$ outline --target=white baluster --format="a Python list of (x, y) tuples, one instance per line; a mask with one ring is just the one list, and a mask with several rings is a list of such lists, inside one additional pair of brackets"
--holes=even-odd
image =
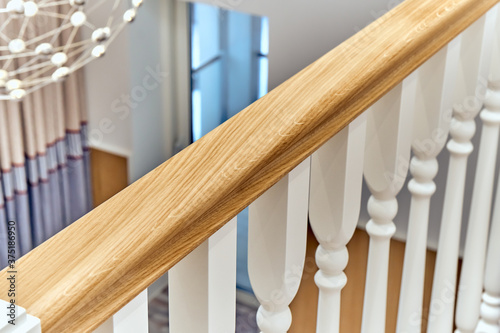
[(404, 184), (407, 174), (412, 136), (412, 121), (415, 104), (416, 81), (416, 75), (413, 73), (370, 108), (368, 113), (366, 150), (364, 172), (366, 182), (372, 194), (368, 202), (368, 211), (371, 218), (366, 227), (370, 239), (361, 333), (385, 333), (386, 305), (390, 240), (395, 231), (395, 226), (392, 220), (396, 215), (398, 206), (396, 196)]
[[(480, 312), (480, 320), (476, 329), (475, 333), (500, 333), (500, 242), (497, 240), (500, 239), (500, 181), (497, 185), (497, 190), (488, 247), (484, 280), (484, 290)], [(492, 61), (490, 80), (490, 90), (487, 95), (486, 108), (498, 110), (500, 106), (500, 62)], [(498, 32), (494, 41), (494, 50), (493, 54), (495, 60), (500, 56), (500, 35)], [(497, 32), (500, 27), (500, 20), (497, 20)]]
[(236, 218), (234, 218), (192, 252), (173, 267), (169, 272), (169, 328), (171, 333), (200, 332), (216, 333), (223, 332), (234, 332), (235, 328), (236, 273)]
[(148, 333), (148, 304), (147, 289), (142, 292), (94, 331), (94, 333)]
[[(2, 300), (0, 300), (0, 307), (2, 310), (2, 314), (0, 317), (0, 333), (41, 333), (41, 324), (39, 319), (28, 314), (26, 310), (20, 306), (12, 305), (12, 303)], [(11, 311), (11, 307), (14, 307), (14, 312)]]
[(499, 132), (500, 118), (499, 110), (490, 111), (488, 107), (480, 113), (483, 123), (480, 147), (469, 220), (461, 275), (457, 300), (457, 311), (456, 316), (457, 332), (472, 332), (476, 326), (479, 316), (484, 268), (489, 225), (493, 183)]
[[(500, 239), (500, 181), (497, 185), (497, 190), (491, 229), (489, 240), (488, 250), (484, 280), (484, 292), (482, 296), (482, 302), (480, 310), (480, 319), (475, 331), (477, 333), (500, 333), (500, 243), (498, 240)], [(500, 88), (499, 81), (496, 81), (495, 90), (495, 99), (496, 109), (500, 110)], [(489, 102), (493, 102), (490, 98)]]
[[(479, 318), (486, 252), (486, 247), (488, 236), (495, 166), (497, 153), (500, 123), (500, 113), (498, 109), (496, 93), (489, 90), (486, 94), (486, 108), (481, 112), (480, 116), (483, 123), (472, 198), (461, 274), (460, 279), (455, 320), (457, 333), (472, 333), (477, 325)], [(496, 20), (498, 9), (498, 4), (487, 14), (484, 26), (484, 51), (485, 55), (479, 75), (480, 80), (476, 94), (476, 102), (471, 105), (481, 107), (484, 99), (485, 78), (489, 72), (489, 63), (491, 52), (492, 36), (495, 29)]]
[(402, 282), (400, 294), (397, 325), (397, 332), (416, 333), (421, 332), (421, 325), (424, 287), (427, 234), (429, 219), (430, 200), (435, 191), (436, 187), (433, 180), (438, 170), (437, 156), (443, 148), (447, 140), (452, 109), (455, 75), (459, 59), (460, 39), (455, 39), (418, 69), (418, 85), (416, 101), (416, 110), (414, 124), (412, 148), (415, 156), (411, 159), (410, 168), (413, 179), (409, 182), (408, 187), (412, 195), (406, 244)]
[(257, 323), (262, 333), (285, 333), (289, 328), (292, 320), (289, 305), (296, 295), (301, 279), (305, 256), (307, 225), (307, 216), (309, 189), (310, 157), (309, 157), (249, 206), (249, 236), (248, 261), (249, 275), (253, 290), (261, 305), (258, 310), (257, 317)]
[(316, 253), (316, 262), (319, 268), (315, 276), (315, 282), (319, 289), (318, 311), (317, 318), (317, 332), (339, 332), (341, 291), (347, 281), (347, 276), (343, 273), (348, 261), (348, 252), (346, 246), (353, 234), (359, 218), (366, 126), (366, 115), (362, 114), (354, 122), (337, 134), (312, 155), (311, 168), (311, 187), (310, 192), (309, 215), (311, 226), (319, 243)]
[(491, 20), (491, 15), (483, 16), (456, 38), (461, 39), (460, 54), (455, 92), (453, 116), (450, 126), (451, 138), (447, 144), (447, 148), (450, 154), (439, 239), (428, 322), (428, 333), (452, 332), (453, 328), (453, 317), (455, 305), (455, 296), (463, 202), (468, 155), (473, 151), (473, 146), (470, 141), (475, 132), (475, 118), (480, 110), (482, 102), (481, 83), (480, 78), (486, 77), (488, 59), (490, 54), (488, 44), (488, 33), (484, 25)]

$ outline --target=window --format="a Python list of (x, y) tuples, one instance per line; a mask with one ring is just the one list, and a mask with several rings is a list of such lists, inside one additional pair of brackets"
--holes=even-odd
[(191, 73), (192, 105), (192, 130), (193, 140), (196, 140), (262, 96), (267, 92), (268, 70), (268, 23), (267, 19), (203, 4), (191, 4), (190, 8), (191, 34)]
[[(268, 80), (269, 25), (267, 19), (203, 4), (190, 4), (191, 50), (191, 79), (192, 133), (193, 141), (198, 139), (240, 111), (253, 102), (267, 93)], [(248, 276), (247, 265), (248, 221), (248, 208), (238, 214), (237, 284), (239, 288), (250, 291), (251, 287)]]

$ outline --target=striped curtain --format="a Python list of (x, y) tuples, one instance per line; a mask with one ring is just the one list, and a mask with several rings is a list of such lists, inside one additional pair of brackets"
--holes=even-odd
[[(92, 208), (92, 202), (90, 185), (89, 154), (86, 137), (86, 109), (84, 104), (83, 73), (79, 71), (71, 75), (63, 82), (50, 84), (27, 95), (21, 102), (0, 101), (0, 266), (5, 267), (7, 263), (7, 225), (15, 223), (16, 228), (16, 257), (18, 258), (40, 244), (83, 215)], [(35, 16), (28, 21), (25, 30), (25, 38), (32, 38), (58, 27), (61, 19), (52, 19), (41, 16)], [(70, 29), (65, 29), (55, 37), (52, 35), (37, 43), (51, 42), (53, 46), (64, 45), (68, 37), (76, 41), (79, 37)], [(18, 22), (14, 21), (3, 29), (0, 47), (7, 44), (6, 38), (15, 38), (22, 20)], [(1, 68), (10, 71), (30, 60), (25, 58), (19, 58), (13, 61), (0, 62)], [(63, 9), (62, 5), (52, 7), (55, 14)], [(33, 73), (20, 74), (22, 80)], [(5, 5), (5, 0), (0, 0), (0, 4)], [(48, 61), (41, 58), (39, 62)], [(3, 50), (0, 55), (7, 54)]]
[(5, 268), (7, 257), (7, 226), (9, 221), (15, 221), (17, 253), (23, 255), (90, 210), (92, 206), (90, 183), (89, 154), (86, 138), (86, 119), (79, 87), (79, 75), (71, 75), (64, 84), (59, 83), (50, 85), (27, 96), (23, 102), (0, 102), (0, 163), (1, 167), (0, 188), (0, 265)]

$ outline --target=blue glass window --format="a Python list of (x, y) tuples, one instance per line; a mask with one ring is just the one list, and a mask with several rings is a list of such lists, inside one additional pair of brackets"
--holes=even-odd
[[(269, 23), (267, 18), (254, 16), (194, 2), (190, 7), (191, 33), (191, 93), (192, 131), (193, 141), (198, 139), (247, 106), (267, 93), (268, 84)], [(238, 216), (237, 284), (239, 288), (251, 291), (247, 268), (248, 224), (248, 209), (244, 209)]]

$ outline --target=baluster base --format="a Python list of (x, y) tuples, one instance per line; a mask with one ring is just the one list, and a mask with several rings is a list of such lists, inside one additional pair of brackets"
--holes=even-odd
[(260, 306), (257, 312), (257, 323), (262, 333), (286, 333), (289, 329), (291, 325), (292, 319), (291, 311), (289, 307), (279, 311), (270, 311), (266, 310), (263, 306)]

